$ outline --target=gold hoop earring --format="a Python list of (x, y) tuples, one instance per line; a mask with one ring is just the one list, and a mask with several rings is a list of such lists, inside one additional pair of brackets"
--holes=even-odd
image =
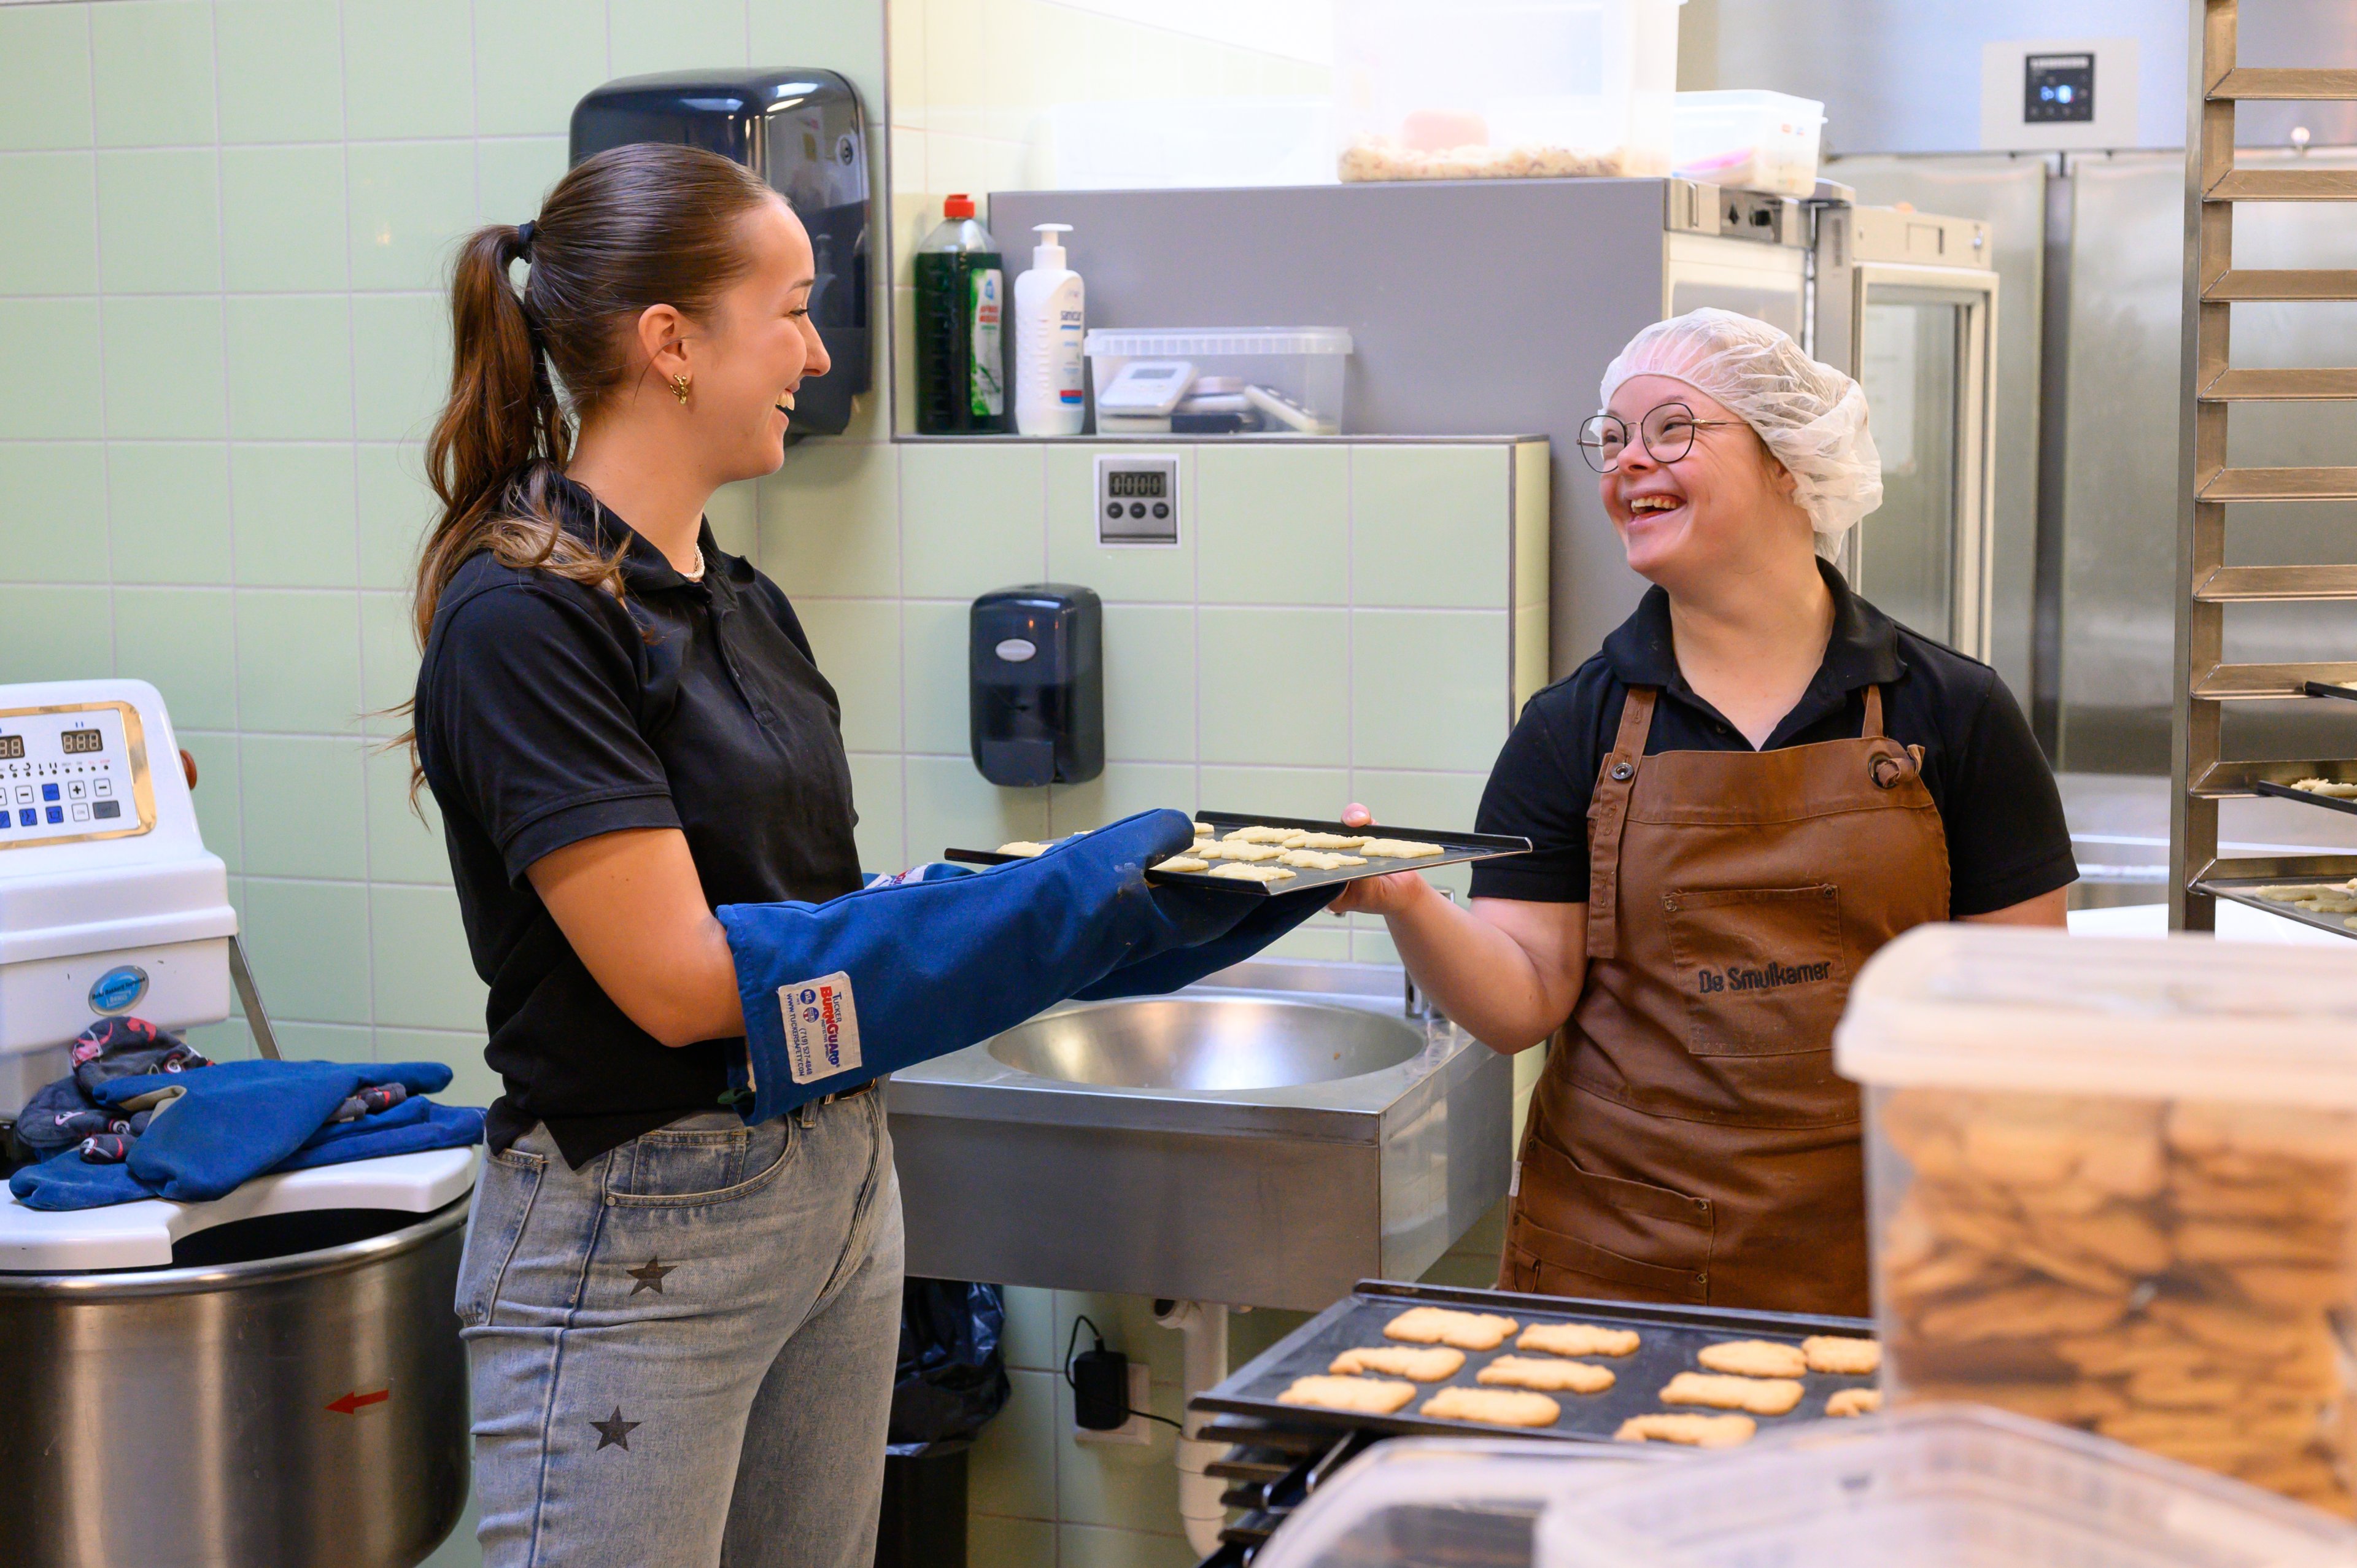
[(690, 377), (683, 371), (673, 376), (671, 380), (671, 387), (678, 403), (683, 405), (688, 403), (690, 395)]

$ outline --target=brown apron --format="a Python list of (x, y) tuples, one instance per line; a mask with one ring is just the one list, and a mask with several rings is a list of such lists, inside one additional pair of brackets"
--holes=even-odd
[(1631, 688), (1613, 749), (1602, 763), (1589, 814), (1591, 872), (1586, 984), (1544, 1068), (1524, 1136), (1499, 1283), (1504, 1288), (1548, 1294), (1864, 1316), (1868, 1305), (1858, 1093), (1832, 1069), (1831, 1035), (1860, 963), (1900, 931), (1949, 917), (1948, 864), (1943, 822), (1920, 774), (1921, 752), (1883, 736), (1881, 690), (1868, 687), (1861, 737), (1760, 752), (1644, 751), (1658, 690)]

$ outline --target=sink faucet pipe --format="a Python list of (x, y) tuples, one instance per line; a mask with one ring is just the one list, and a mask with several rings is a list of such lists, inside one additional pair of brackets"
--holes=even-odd
[[(1403, 966), (1404, 1000), (1403, 1015), (1410, 1019), (1428, 1022), (1440, 1015), (1429, 997), (1417, 984), (1413, 975)], [(1454, 905), (1457, 898), (1453, 889), (1441, 888), (1437, 890), (1445, 900)]]
[[(1221, 1499), (1226, 1484), (1205, 1473), (1222, 1445), (1198, 1438), (1202, 1414), (1185, 1409), (1181, 1434), (1175, 1446), (1179, 1510), (1189, 1546), (1206, 1557), (1218, 1550), (1228, 1513)], [(1189, 1402), (1226, 1377), (1228, 1367), (1228, 1308), (1219, 1305), (1157, 1300), (1157, 1321), (1159, 1326), (1180, 1332), (1182, 1342), (1182, 1402)]]

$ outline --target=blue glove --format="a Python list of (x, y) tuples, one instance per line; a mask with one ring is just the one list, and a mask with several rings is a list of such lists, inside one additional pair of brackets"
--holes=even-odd
[(128, 1161), (119, 1165), (87, 1164), (74, 1150), (13, 1174), (9, 1188), (25, 1206), (41, 1210), (82, 1208), (158, 1197), (194, 1201), (221, 1197), (252, 1176), (434, 1148), (468, 1146), (482, 1141), (481, 1112), (437, 1105), (414, 1096), (388, 1111), (340, 1124), (331, 1120), (346, 1097), (368, 1085), (398, 1082), (417, 1095), (447, 1086), (451, 1069), (439, 1063), (359, 1064), (243, 1060), (174, 1074), (119, 1079), (99, 1086), (98, 1099), (117, 1107), (176, 1090), (182, 1091), (133, 1144)]
[[(1191, 819), (1175, 811), (1144, 812), (979, 875), (875, 886), (822, 904), (729, 905), (716, 911), (728, 936), (748, 1026), (746, 1063), (731, 1071), (736, 1108), (748, 1123), (759, 1123), (807, 1101), (986, 1039), (1122, 969), (1226, 937), (1271, 899), (1145, 882), (1144, 866), (1192, 843)], [(1252, 951), (1282, 932), (1282, 925), (1249, 945)]]

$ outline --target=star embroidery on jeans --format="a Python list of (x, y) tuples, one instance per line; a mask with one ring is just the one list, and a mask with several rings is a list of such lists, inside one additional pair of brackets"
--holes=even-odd
[(644, 1423), (623, 1420), (618, 1405), (608, 1421), (589, 1423), (600, 1434), (597, 1451), (601, 1451), (608, 1446), (618, 1446), (629, 1451), (628, 1434)]
[(670, 1273), (675, 1271), (676, 1265), (661, 1265), (658, 1258), (651, 1257), (647, 1265), (625, 1272), (637, 1282), (630, 1294), (633, 1297), (642, 1291), (651, 1289), (659, 1294), (663, 1294), (662, 1279)]

